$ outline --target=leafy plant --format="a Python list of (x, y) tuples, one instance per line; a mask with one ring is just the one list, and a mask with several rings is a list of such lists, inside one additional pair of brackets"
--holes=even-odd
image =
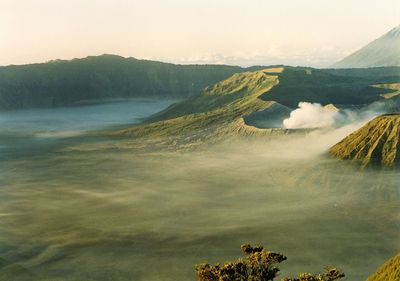
[[(287, 259), (284, 255), (265, 250), (262, 246), (254, 247), (248, 244), (243, 244), (241, 247), (242, 251), (247, 255), (245, 259), (239, 259), (233, 262), (232, 261), (224, 263), (223, 265), (217, 264), (213, 266), (207, 263), (200, 264), (195, 267), (199, 281), (271, 281), (276, 278), (280, 269), (276, 266)], [(332, 281), (340, 279), (346, 275), (336, 268), (327, 268), (325, 273), (316, 275), (309, 273), (301, 273), (298, 277), (281, 279), (281, 281)]]

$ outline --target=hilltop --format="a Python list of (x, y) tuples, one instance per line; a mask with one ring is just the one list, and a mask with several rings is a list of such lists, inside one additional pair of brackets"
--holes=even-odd
[(338, 68), (360, 68), (371, 67), (394, 66), (400, 66), (400, 26), (397, 26), (379, 38), (333, 65), (333, 67)]
[(371, 165), (394, 166), (399, 165), (400, 153), (400, 114), (385, 114), (374, 119), (358, 130), (354, 132), (332, 147), (329, 151), (330, 154), (339, 158), (344, 159), (353, 160), (359, 162), (364, 166)]
[(400, 280), (400, 253), (383, 264), (373, 275), (369, 277), (366, 281), (395, 281)]

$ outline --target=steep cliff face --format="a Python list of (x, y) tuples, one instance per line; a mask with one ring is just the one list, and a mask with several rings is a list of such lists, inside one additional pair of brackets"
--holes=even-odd
[(358, 130), (354, 132), (332, 147), (329, 151), (330, 154), (342, 159), (349, 159), (359, 162), (364, 166), (370, 165), (393, 166), (398, 166), (400, 161), (400, 147), (399, 143), (400, 133), (400, 114), (388, 114), (377, 117)]

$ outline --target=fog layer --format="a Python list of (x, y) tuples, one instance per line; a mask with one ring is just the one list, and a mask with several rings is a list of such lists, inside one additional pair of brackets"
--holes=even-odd
[(64, 150), (70, 143), (94, 141), (83, 136), (65, 141), (56, 149), (24, 157), (5, 157), (0, 163), (0, 258), (23, 267), (37, 280), (114, 280), (163, 280), (172, 281), (195, 280), (193, 267), (195, 263), (224, 261), (240, 255), (239, 245), (245, 242), (259, 244), (288, 256), (288, 261), (282, 264), (282, 276), (303, 271), (317, 272), (330, 265), (342, 268), (350, 280), (364, 280), (385, 260), (400, 250), (399, 232), (400, 228), (399, 208), (400, 202), (398, 170), (361, 170), (356, 166), (330, 158), (325, 153), (326, 149), (355, 128), (349, 125), (339, 129), (310, 132), (306, 134), (260, 139), (241, 139), (199, 149), (191, 152), (166, 152), (159, 149), (151, 149), (146, 153), (120, 149), (84, 152)]

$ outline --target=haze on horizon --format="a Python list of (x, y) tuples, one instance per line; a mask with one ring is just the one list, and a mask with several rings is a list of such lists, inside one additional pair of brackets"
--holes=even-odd
[(384, 5), (379, 1), (352, 0), (321, 1), (315, 0), (283, 0), (279, 1), (265, 0), (204, 0), (200, 1), (188, 0), (113, 0), (86, 1), (74, 0), (65, 1), (59, 0), (0, 0), (0, 65), (21, 64), (40, 62), (56, 59), (69, 59), (107, 53), (177, 63), (198, 63), (233, 64), (245, 66), (260, 64), (268, 65), (275, 64), (300, 65), (319, 67), (328, 66), (380, 36), (399, 24), (400, 12), (400, 2), (396, 0), (386, 0)]

